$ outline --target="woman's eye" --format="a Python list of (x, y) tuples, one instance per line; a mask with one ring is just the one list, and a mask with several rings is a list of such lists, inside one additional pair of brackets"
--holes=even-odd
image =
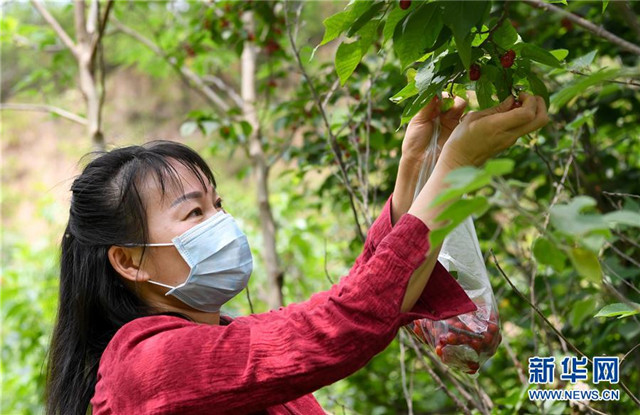
[(222, 208), (222, 205), (223, 201), (220, 197), (215, 203), (215, 207), (218, 208)]
[(203, 214), (201, 208), (196, 208), (189, 212), (189, 213), (187, 216), (187, 218), (194, 216), (198, 216)]

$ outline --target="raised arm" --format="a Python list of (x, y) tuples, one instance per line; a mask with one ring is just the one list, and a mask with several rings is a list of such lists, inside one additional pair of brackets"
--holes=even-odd
[[(544, 100), (540, 97), (522, 93), (519, 98), (522, 103), (522, 107), (514, 107), (514, 98), (510, 97), (497, 106), (483, 111), (468, 113), (443, 147), (442, 153), (431, 176), (418, 196), (411, 206), (408, 213), (420, 219), (429, 229), (437, 229), (443, 225), (435, 219), (453, 200), (436, 207), (432, 206), (434, 199), (448, 186), (443, 178), (454, 169), (465, 166), (480, 166), (490, 158), (514, 144), (518, 138), (543, 126), (549, 121)], [(430, 249), (425, 262), (412, 276), (402, 306), (403, 311), (411, 310), (421, 295), (434, 267), (441, 245)]]

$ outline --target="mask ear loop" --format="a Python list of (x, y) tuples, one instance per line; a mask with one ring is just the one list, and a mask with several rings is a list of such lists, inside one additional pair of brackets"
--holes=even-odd
[(438, 155), (441, 150), (441, 148), (438, 143), (441, 127), (439, 115), (432, 121), (434, 126), (431, 139), (425, 151), (425, 157), (421, 167), (415, 191), (413, 200), (415, 200), (426, 183), (426, 182), (434, 170), (437, 160)]

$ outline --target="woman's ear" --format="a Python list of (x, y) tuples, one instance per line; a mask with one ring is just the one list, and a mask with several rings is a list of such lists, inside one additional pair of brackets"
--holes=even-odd
[(124, 278), (133, 282), (147, 281), (151, 278), (148, 272), (140, 266), (141, 259), (141, 255), (138, 248), (132, 248), (113, 245), (109, 249), (108, 254), (109, 260), (113, 268)]

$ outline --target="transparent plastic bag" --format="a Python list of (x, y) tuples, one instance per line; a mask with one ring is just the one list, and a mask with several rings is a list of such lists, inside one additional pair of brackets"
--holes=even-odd
[[(498, 312), (493, 292), (487, 272), (472, 218), (470, 216), (445, 237), (438, 260), (457, 280), (460, 285), (477, 307), (476, 311), (444, 320), (436, 321), (424, 319), (414, 321), (410, 327), (421, 342), (430, 345), (443, 363), (450, 367), (469, 374), (475, 374), (482, 363), (493, 355), (501, 341)], [(423, 163), (416, 188), (414, 201), (435, 167), (438, 148), (438, 139), (440, 130), (439, 119), (436, 119), (434, 132), (427, 150), (430, 155)]]

